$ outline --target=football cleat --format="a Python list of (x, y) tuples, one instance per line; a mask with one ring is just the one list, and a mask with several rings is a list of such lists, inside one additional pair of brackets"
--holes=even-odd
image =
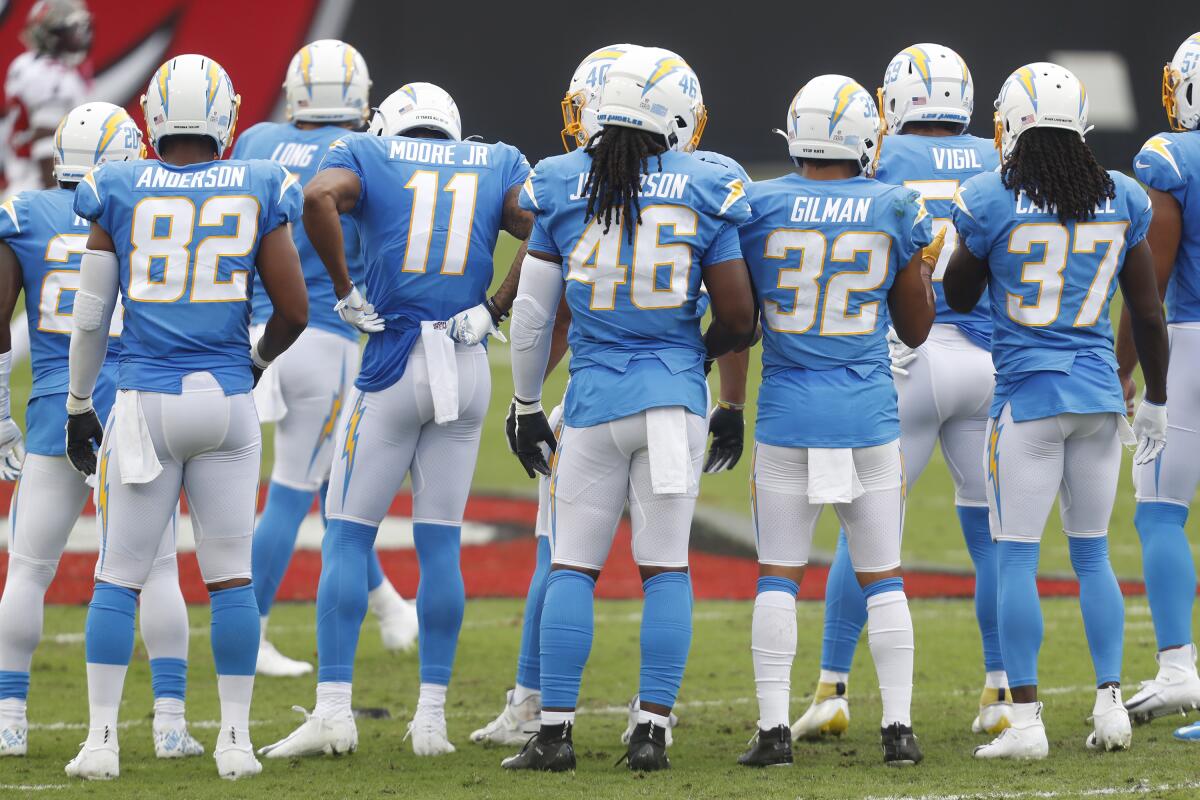
[(923, 754), (911, 726), (904, 726), (897, 722), (881, 729), (881, 741), (884, 763), (888, 766), (912, 766), (920, 763), (923, 759)]
[(309, 714), (303, 707), (296, 706), (292, 708), (305, 716), (305, 722), (285, 738), (260, 749), (259, 754), (267, 758), (288, 758), (324, 755), (339, 755), (355, 752), (358, 742), (356, 725), (352, 715), (328, 719)]
[(529, 695), (521, 704), (513, 704), (514, 690), (508, 690), (506, 697), (506, 704), (501, 714), (485, 726), (472, 732), (469, 739), (476, 743), (514, 746), (524, 744), (540, 730), (541, 710), (540, 694)]
[(119, 750), (115, 734), (116, 733), (106, 728), (103, 743), (98, 745), (91, 745), (87, 742), (82, 743), (80, 753), (65, 766), (65, 772), (68, 776), (91, 780), (107, 780), (119, 777)]
[(164, 725), (154, 724), (153, 729), (154, 748), (156, 757), (162, 759), (180, 758), (203, 755), (204, 748), (189, 732), (185, 721), (177, 725)]
[(10, 756), (15, 757), (25, 756), (27, 752), (28, 727), (27, 723), (10, 721), (0, 728), (0, 757)]
[(993, 688), (985, 687), (981, 694), (978, 713), (972, 723), (972, 732), (978, 734), (987, 734), (995, 736), (1011, 725), (1010, 719), (1012, 708), (1011, 703), (1008, 699), (1008, 690), (1004, 688)]
[(280, 653), (272, 643), (264, 639), (259, 644), (256, 668), (256, 675), (275, 677), (297, 677), (312, 673), (313, 667), (310, 663), (289, 658)]
[(670, 769), (670, 764), (666, 750), (666, 729), (651, 722), (636, 725), (630, 738), (627, 751), (616, 763), (625, 762), (631, 771), (646, 772)]
[(260, 774), (262, 770), (262, 766), (255, 756), (250, 740), (248, 730), (239, 731), (231, 726), (222, 728), (213, 752), (219, 776), (224, 779), (235, 780)]
[(848, 730), (850, 715), (845, 683), (834, 683), (819, 682), (813, 701), (809, 708), (791, 727), (792, 740), (819, 740), (827, 736), (841, 736)]
[(1129, 715), (1122, 702), (1120, 687), (1113, 686), (1098, 689), (1091, 719), (1095, 728), (1086, 740), (1086, 747), (1091, 750), (1116, 751), (1128, 749), (1131, 745), (1132, 731)]
[(504, 769), (559, 772), (572, 771), (576, 768), (576, 761), (572, 739), (572, 724), (566, 723), (561, 725), (541, 726), (538, 732), (529, 738), (520, 752), (502, 760), (501, 765)]
[(976, 747), (973, 754), (977, 758), (1003, 758), (1029, 760), (1044, 759), (1048, 754), (1049, 748), (1043, 721), (1041, 717), (1041, 703), (1037, 703), (1032, 718), (1027, 720), (1017, 720), (1015, 710), (1009, 727), (1005, 729), (990, 743)]
[(1124, 705), (1134, 723), (1145, 724), (1159, 717), (1187, 713), (1193, 710), (1200, 710), (1200, 678), (1197, 674), (1195, 663), (1195, 646), (1189, 645), (1176, 651), (1162, 651), (1155, 654), (1160, 666), (1155, 679), (1141, 683), (1139, 691)]
[[(622, 745), (628, 745), (639, 722), (640, 702), (639, 695), (634, 695), (628, 705), (627, 726), (621, 736)], [(672, 712), (668, 716), (668, 725), (665, 731), (665, 745), (670, 748), (673, 743), (673, 729), (678, 723), (678, 716)]]
[(414, 603), (397, 596), (397, 602), (388, 605), (387, 609), (378, 615), (382, 643), (385, 650), (409, 652), (417, 643), (419, 630), (416, 607)]
[(433, 711), (425, 710), (418, 706), (417, 712), (409, 724), (404, 739), (412, 738), (412, 750), (416, 756), (437, 756), (453, 753), (457, 749), (448, 740), (445, 716), (443, 710)]
[(791, 766), (793, 762), (793, 754), (791, 746), (791, 731), (787, 725), (780, 725), (775, 728), (768, 730), (759, 729), (750, 742), (750, 748), (738, 758), (738, 764), (749, 767)]

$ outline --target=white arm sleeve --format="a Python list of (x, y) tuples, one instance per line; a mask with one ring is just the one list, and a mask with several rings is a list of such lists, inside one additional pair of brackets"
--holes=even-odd
[(523, 400), (532, 401), (540, 399), (546, 367), (548, 363), (555, 317), (564, 286), (562, 266), (527, 254), (522, 263), (521, 274), (509, 329), (515, 395)]
[(69, 354), (69, 393), (80, 400), (90, 398), (105, 357), (110, 325), (118, 294), (118, 260), (113, 252), (88, 250), (82, 256), (80, 270), (80, 288), (76, 295), (73, 310), (73, 322)]

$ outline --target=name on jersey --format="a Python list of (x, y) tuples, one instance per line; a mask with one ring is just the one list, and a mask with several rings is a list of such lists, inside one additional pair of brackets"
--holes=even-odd
[(242, 187), (246, 185), (246, 166), (219, 165), (193, 172), (179, 172), (165, 169), (158, 166), (149, 166), (139, 171), (134, 188), (144, 189), (169, 188), (209, 188)]
[(489, 148), (485, 146), (459, 143), (445, 143), (404, 139), (398, 139), (390, 141), (389, 160), (414, 161), (431, 164), (484, 167), (488, 166)]
[[(1030, 200), (1023, 191), (1017, 194), (1015, 212), (1019, 215), (1057, 215), (1057, 210), (1052, 204), (1046, 207), (1040, 206)], [(1097, 205), (1095, 211), (1097, 215), (1117, 213), (1111, 198), (1106, 198), (1102, 203)]]
[(931, 148), (935, 169), (940, 170), (982, 170), (983, 168), (976, 150), (967, 148), (953, 148), (936, 147)]
[(794, 198), (790, 219), (793, 222), (826, 223), (867, 223), (873, 198), (855, 197), (824, 197), (798, 196)]
[(271, 160), (286, 166), (305, 168), (311, 165), (318, 150), (319, 146), (314, 144), (304, 144), (291, 142), (278, 144), (270, 156)]
[[(658, 172), (641, 175), (640, 197), (647, 198), (678, 200), (682, 200), (690, 177), (689, 175), (669, 172)], [(586, 188), (588, 173), (580, 173), (577, 177), (577, 186), (575, 191), (567, 198), (571, 201), (585, 200), (590, 196)]]

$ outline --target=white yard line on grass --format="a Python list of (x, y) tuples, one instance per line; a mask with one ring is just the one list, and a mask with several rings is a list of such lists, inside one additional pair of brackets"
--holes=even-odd
[(0, 784), (0, 791), (6, 790), (27, 792), (34, 791), (38, 791), (59, 790), (72, 788), (71, 784)]
[(1144, 781), (1132, 785), (1099, 787), (1088, 789), (1056, 790), (1036, 790), (1005, 792), (993, 792), (945, 794), (901, 795), (868, 795), (862, 800), (1022, 800), (1029, 798), (1038, 800), (1071, 797), (1114, 797), (1134, 795), (1144, 795), (1162, 792), (1200, 789), (1200, 781), (1187, 782), (1175, 784), (1153, 784)]

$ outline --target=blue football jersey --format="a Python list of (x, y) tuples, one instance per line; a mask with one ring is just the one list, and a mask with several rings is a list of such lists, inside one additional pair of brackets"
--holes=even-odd
[(763, 381), (759, 394), (755, 440), (773, 446), (835, 448), (875, 446), (899, 437), (897, 397), (892, 378), (886, 338), (888, 323), (887, 297), (897, 275), (931, 239), (931, 220), (916, 191), (861, 177), (829, 181), (812, 180), (793, 174), (752, 184), (748, 191), (754, 216), (740, 228), (741, 241), (762, 312), (763, 344)]
[(1182, 210), (1182, 229), (1174, 266), (1166, 290), (1167, 322), (1172, 323), (1200, 321), (1200, 133), (1195, 132), (1162, 133), (1149, 139), (1135, 157), (1133, 163), (1134, 173), (1146, 186), (1173, 195)]
[[(26, 192), (8, 199), (0, 205), (0, 238), (12, 249), (20, 264), (30, 348), (33, 381), (26, 416), (26, 444), (28, 452), (51, 456), (63, 455), (65, 451), (64, 427), (66, 422), (65, 395), (68, 390), (68, 359), (74, 297), (79, 287), (79, 263), (88, 238), (89, 224), (72, 210), (73, 191), (54, 187), (50, 190)], [(119, 339), (115, 335), (109, 339), (108, 353), (94, 392), (94, 405), (103, 420), (115, 395), (116, 355), (119, 351)]]
[(999, 173), (984, 173), (966, 182), (956, 198), (953, 219), (962, 245), (988, 264), (989, 280), (987, 294), (993, 323), (992, 356), (998, 379), (991, 412), (994, 417), (1010, 402), (1014, 420), (1023, 421), (1070, 413), (1124, 412), (1125, 404), (1116, 369), (1109, 305), (1126, 252), (1145, 238), (1151, 215), (1149, 198), (1135, 181), (1119, 172), (1110, 171), (1116, 189), (1115, 198), (1104, 201), (1090, 221), (1060, 223), (1053, 209), (1039, 208), (1025, 196), (1004, 187)]
[[(347, 134), (346, 128), (330, 125), (304, 129), (292, 124), (264, 122), (252, 127), (238, 137), (232, 155), (234, 159), (268, 159), (281, 164), (305, 184), (315, 175), (321, 161), (332, 143)], [(341, 320), (334, 308), (337, 301), (329, 275), (307, 236), (301, 220), (297, 218), (292, 230), (303, 271), (309, 298), (308, 326), (341, 335), (354, 341), (360, 339), (358, 330)], [(347, 263), (352, 281), (363, 288), (363, 262), (359, 247), (357, 227), (349, 216), (343, 216), (342, 223)], [(265, 324), (272, 313), (271, 302), (260, 282), (256, 282), (252, 295), (252, 324)]]
[(976, 174), (996, 170), (999, 164), (999, 155), (992, 141), (969, 135), (934, 137), (915, 135), (897, 135), (885, 137), (876, 176), (881, 182), (906, 186), (919, 192), (932, 219), (934, 236), (943, 229), (946, 235), (945, 245), (933, 272), (933, 283), (936, 305), (936, 321), (957, 326), (968, 339), (985, 349), (990, 347), (991, 325), (989, 309), (983, 297), (972, 313), (962, 314), (951, 309), (945, 301), (942, 282), (946, 267), (957, 243), (957, 234), (951, 220), (954, 196), (961, 184)]
[(493, 276), (493, 254), (501, 227), (504, 199), (512, 188), (521, 186), (529, 172), (529, 164), (517, 149), (507, 144), (406, 137), (383, 137), (351, 133), (334, 143), (321, 164), (321, 169), (340, 168), (355, 172), (361, 183), (361, 194), (351, 215), (359, 227), (368, 300), (385, 321), (385, 331), (369, 336), (356, 385), (363, 391), (380, 391), (401, 379), (423, 322), (444, 320), (484, 301)]
[(679, 405), (698, 415), (706, 414), (707, 392), (703, 371), (705, 351), (700, 328), (701, 268), (742, 257), (735, 227), (750, 214), (744, 181), (735, 171), (671, 150), (651, 159), (640, 190), (641, 222), (631, 233), (625, 221), (615, 222), (605, 234), (603, 221), (588, 221), (586, 183), (592, 157), (583, 149), (540, 161), (521, 193), (521, 205), (536, 216), (528, 250), (562, 258), (566, 300), (573, 315), (569, 334), (571, 379), (563, 407), (566, 423), (574, 427), (586, 427), (629, 416), (649, 408)]
[(715, 151), (697, 150), (691, 154), (696, 158), (702, 161), (713, 164), (721, 168), (732, 171), (747, 184), (752, 182), (748, 174), (738, 161)]
[(255, 266), (260, 240), (277, 227), (298, 220), (304, 201), (298, 179), (278, 164), (267, 161), (220, 161), (181, 166), (145, 160), (102, 165), (86, 175), (75, 193), (74, 207), (77, 214), (96, 223), (112, 237), (120, 266), (120, 285), (124, 315), (117, 388), (179, 394), (183, 376), (194, 372), (209, 371), (227, 394), (248, 393), (252, 386), (249, 351), (249, 300), (255, 279)]

